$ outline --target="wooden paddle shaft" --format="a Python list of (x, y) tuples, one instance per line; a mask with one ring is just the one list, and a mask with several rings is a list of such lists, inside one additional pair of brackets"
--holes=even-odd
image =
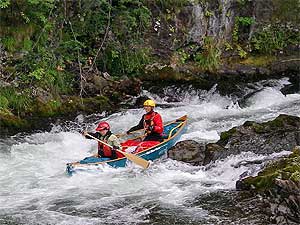
[(114, 147), (105, 142), (100, 140), (97, 138), (87, 133), (86, 136), (92, 137), (91, 138), (96, 140), (101, 143), (111, 148), (112, 148)]
[[(147, 168), (149, 167), (150, 163), (146, 160), (136, 155), (135, 155), (121, 151), (117, 149), (114, 149), (117, 151), (124, 155), (124, 156), (132, 161), (146, 169)], [(107, 145), (108, 147), (113, 148), (112, 146), (107, 143), (106, 143), (102, 141), (97, 138), (96, 138), (89, 134), (85, 134), (90, 137), (91, 137), (91, 138), (96, 140), (103, 144)]]

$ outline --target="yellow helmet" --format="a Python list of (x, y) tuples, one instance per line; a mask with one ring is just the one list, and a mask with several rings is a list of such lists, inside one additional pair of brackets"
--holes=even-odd
[(145, 101), (143, 105), (144, 106), (146, 106), (155, 107), (155, 102), (153, 100), (149, 99)]

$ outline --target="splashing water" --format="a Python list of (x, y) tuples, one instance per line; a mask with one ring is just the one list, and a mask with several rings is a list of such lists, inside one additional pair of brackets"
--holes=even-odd
[[(258, 220), (242, 212), (237, 216), (229, 216), (230, 209), (225, 209), (220, 213), (208, 206), (218, 199), (220, 207), (228, 201), (226, 192), (234, 190), (236, 182), (242, 173), (249, 171), (255, 173), (260, 169), (259, 165), (246, 166), (240, 162), (261, 159), (265, 157), (278, 157), (278, 155), (264, 156), (247, 153), (230, 157), (214, 163), (208, 167), (196, 167), (172, 160), (164, 158), (154, 162), (148, 170), (143, 170), (132, 164), (127, 168), (116, 169), (105, 167), (95, 171), (82, 172), (68, 178), (65, 173), (65, 164), (85, 157), (92, 154), (96, 151), (97, 145), (93, 140), (84, 139), (78, 131), (87, 128), (92, 131), (104, 114), (86, 117), (80, 115), (73, 121), (53, 127), (52, 131), (30, 134), (21, 134), (0, 141), (0, 224), (152, 224), (255, 224)], [(273, 119), (282, 113), (300, 116), (300, 94), (283, 95), (276, 86), (263, 88), (247, 100), (247, 107), (242, 108), (229, 97), (223, 97), (214, 91), (206, 92), (185, 92), (178, 96), (174, 96), (182, 102), (168, 102), (164, 99), (147, 92), (147, 95), (155, 99), (159, 104), (169, 106), (155, 108), (163, 117), (164, 121), (170, 121), (185, 114), (189, 115), (188, 129), (180, 140), (186, 140), (190, 139), (205, 143), (218, 141), (221, 132), (250, 120), (261, 122)], [(113, 114), (105, 118), (110, 123), (114, 133), (123, 133), (132, 125), (137, 124), (143, 113), (143, 109), (133, 109)], [(288, 154), (284, 151), (281, 155)], [(232, 202), (232, 208), (236, 207)]]

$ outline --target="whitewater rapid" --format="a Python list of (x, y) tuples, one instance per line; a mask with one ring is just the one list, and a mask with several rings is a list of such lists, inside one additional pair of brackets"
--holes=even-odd
[[(96, 152), (97, 145), (96, 141), (84, 139), (80, 131), (86, 129), (93, 131), (99, 121), (104, 120), (109, 122), (114, 133), (123, 133), (130, 127), (138, 122), (144, 112), (140, 109), (129, 109), (107, 116), (100, 114), (85, 116), (79, 115), (74, 121), (53, 125), (51, 132), (41, 132), (30, 134), (20, 134), (0, 140), (0, 224), (70, 224), (75, 225), (92, 224), (221, 224), (225, 221), (237, 224), (255, 224), (245, 215), (244, 220), (216, 214), (194, 200), (221, 191), (234, 190), (236, 182), (242, 173), (249, 170), (256, 172), (260, 167), (235, 166), (240, 162), (281, 156), (290, 152), (284, 152), (270, 156), (258, 155), (247, 152), (218, 161), (208, 167), (196, 167), (165, 158), (151, 163), (150, 169), (144, 170), (132, 164), (130, 167), (116, 169), (105, 167), (98, 171), (81, 172), (70, 177), (66, 175), (65, 170), (66, 163), (76, 161)], [(170, 121), (185, 114), (189, 117), (187, 130), (180, 140), (195, 140), (202, 143), (216, 142), (222, 132), (250, 120), (260, 122), (271, 120), (283, 113), (300, 117), (300, 93), (284, 95), (280, 92), (281, 88), (289, 83), (283, 79), (269, 87), (264, 87), (246, 100), (245, 106), (241, 107), (235, 98), (220, 96), (214, 89), (207, 92), (188, 91), (178, 94), (176, 102), (169, 102), (164, 98), (148, 92), (143, 93), (154, 99), (158, 104), (157, 110), (162, 116), (164, 121)]]

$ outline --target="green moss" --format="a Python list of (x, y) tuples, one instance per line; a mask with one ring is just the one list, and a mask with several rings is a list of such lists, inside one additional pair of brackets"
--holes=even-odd
[(280, 115), (275, 119), (274, 120), (259, 124), (255, 123), (252, 123), (251, 125), (256, 133), (263, 133), (270, 132), (282, 129), (284, 127), (289, 126), (294, 127), (298, 127), (300, 123), (300, 118), (298, 117), (291, 116), (285, 115), (281, 114), (283, 115)]
[(233, 129), (228, 130), (230, 131), (222, 132), (220, 136), (220, 141), (223, 142), (227, 142), (229, 138), (233, 136), (233, 134), (237, 132), (236, 128), (231, 128)]
[(245, 184), (248, 186), (253, 188), (258, 191), (265, 191), (273, 187), (274, 187), (276, 177), (277, 178), (287, 180), (289, 179), (296, 182), (300, 181), (300, 158), (299, 151), (294, 150), (294, 151), (289, 157), (273, 162), (270, 164), (261, 172), (255, 177), (249, 177), (244, 180)]
[(266, 67), (270, 65), (270, 64), (276, 60), (276, 57), (274, 56), (251, 56), (239, 62), (244, 65), (250, 65), (262, 67)]
[(112, 108), (107, 97), (103, 96), (99, 96), (88, 98), (83, 98), (72, 96), (74, 97), (69, 97), (69, 98), (62, 101), (62, 100), (57, 99), (46, 102), (38, 101), (36, 102), (35, 115), (45, 117), (50, 117), (62, 115), (67, 115), (78, 112), (79, 111), (88, 113), (92, 113), (106, 111), (111, 109)]
[(29, 125), (27, 121), (22, 119), (21, 118), (16, 116), (12, 114), (8, 111), (0, 110), (0, 128), (17, 128), (28, 127)]
[(39, 116), (46, 117), (51, 117), (60, 114), (60, 110), (61, 102), (58, 100), (51, 100), (47, 102), (43, 102), (38, 100), (37, 103), (37, 112), (36, 112)]
[(266, 131), (264, 126), (259, 124), (254, 123), (252, 126), (255, 132), (258, 133), (265, 133)]
[(110, 101), (107, 97), (103, 96), (95, 96), (97, 97), (87, 98), (83, 99), (83, 102), (82, 109), (86, 112), (92, 113), (105, 111), (111, 109)]

